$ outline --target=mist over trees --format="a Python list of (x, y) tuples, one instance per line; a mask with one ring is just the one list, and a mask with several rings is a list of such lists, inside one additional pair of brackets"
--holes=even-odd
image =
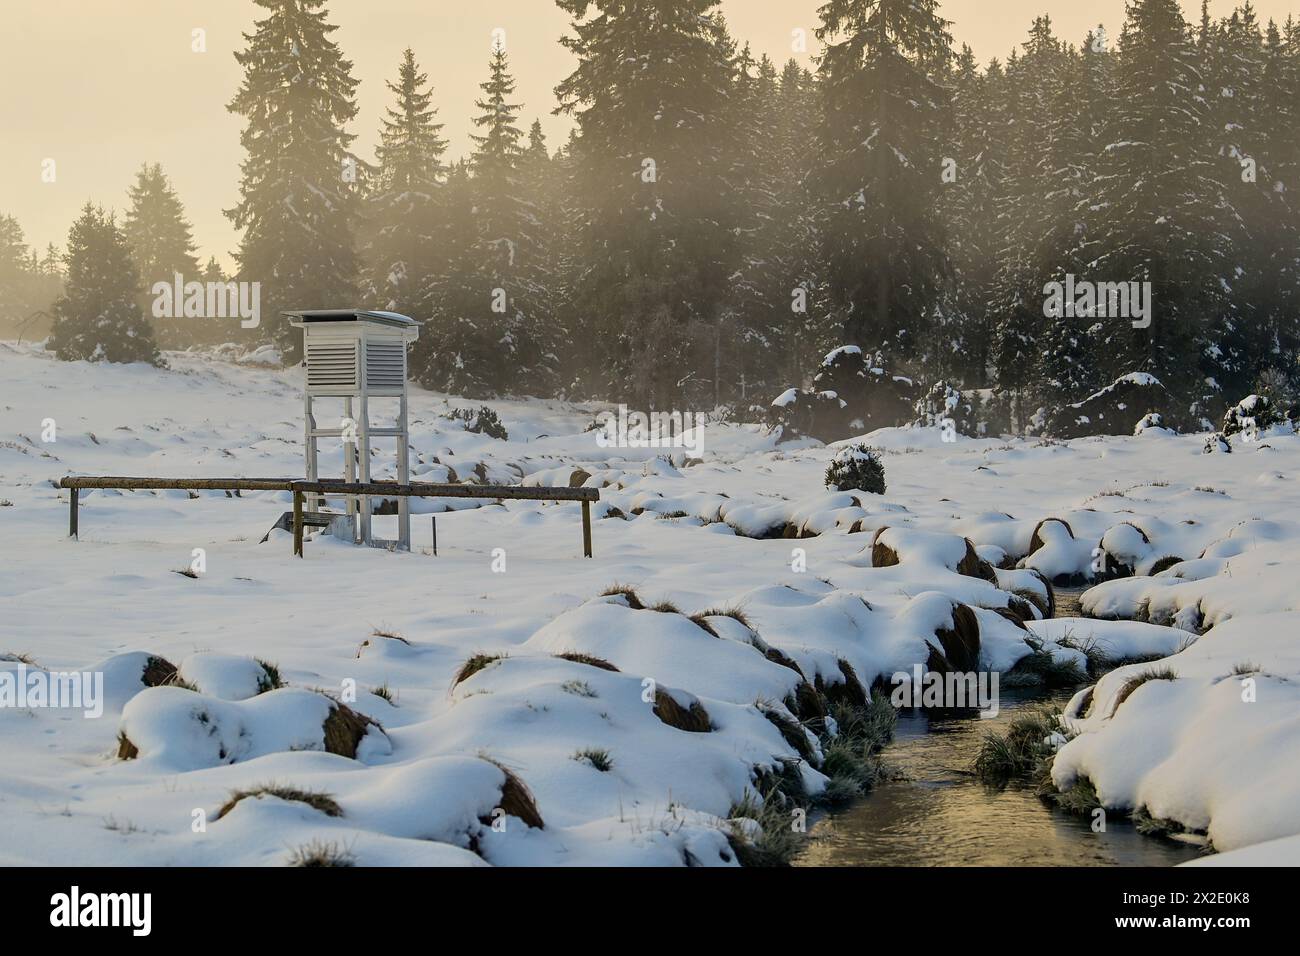
[[(252, 333), (296, 362), (299, 344), (279, 310), (357, 305), (405, 312), (424, 324), (411, 372), (424, 386), (482, 397), (506, 393), (625, 400), (647, 408), (727, 408), (749, 420), (788, 387), (812, 387), (828, 351), (849, 344), (919, 395), (980, 388), (1004, 429), (1025, 428), (1038, 408), (1076, 402), (1130, 372), (1152, 373), (1172, 392), (1189, 423), (1213, 418), (1261, 382), (1300, 384), (1300, 23), (1261, 23), (1248, 1), (1224, 18), (1187, 22), (1176, 0), (1131, 0), (1124, 23), (1062, 38), (1045, 15), (1008, 40), (1008, 56), (981, 63), (967, 46), (956, 49), (939, 0), (828, 0), (821, 9), (815, 70), (758, 56), (730, 32), (715, 0), (556, 0), (572, 21), (561, 41), (576, 61), (551, 103), (519, 104), (508, 50), (500, 45), (485, 58), (469, 157), (448, 158), (437, 94), (409, 48), (396, 63), (373, 166), (352, 154), (356, 82), (322, 0), (256, 0), (264, 11), (237, 57), (246, 75), (229, 108), (246, 118), (240, 202), (229, 214), (243, 232), (235, 279), (261, 282), (263, 323)], [(122, 228), (141, 284), (177, 271), (201, 279), (180, 201), (158, 166), (141, 167)], [(1082, 307), (1056, 315), (1046, 306), (1049, 283), (1150, 283), (1149, 323)], [(32, 309), (34, 283), (58, 265), (27, 250), (17, 223), (0, 217), (0, 319)], [(572, 116), (577, 128), (564, 144), (547, 144), (535, 115), (545, 108)], [(79, 257), (111, 248), (87, 210), (75, 230)]]
[(125, 234), (112, 214), (87, 203), (70, 231), (66, 261), (67, 277), (64, 290), (53, 306), (54, 321), (47, 347), (61, 359), (162, 364), (152, 329), (139, 305), (139, 275)]
[(40, 331), (48, 329), (47, 311), (61, 289), (63, 274), (63, 259), (61, 253), (51, 245), (42, 254), (28, 246), (23, 229), (14, 217), (0, 213), (0, 329), (22, 331), (41, 318)]

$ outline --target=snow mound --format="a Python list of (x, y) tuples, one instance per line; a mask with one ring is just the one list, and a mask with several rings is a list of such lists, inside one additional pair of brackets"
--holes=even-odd
[(189, 656), (182, 661), (179, 670), (180, 676), (186, 681), (195, 685), (205, 694), (225, 700), (238, 701), (253, 697), (270, 688), (271, 677), (261, 663), (251, 658), (212, 652), (201, 652)]
[(1103, 807), (1127, 810), (1143, 809), (1156, 819), (1174, 821), (1190, 832), (1205, 834), (1217, 849), (1228, 850), (1300, 833), (1300, 646), (1295, 642), (1300, 613), (1256, 615), (1222, 623), (1187, 649), (1156, 662), (1127, 665), (1105, 675), (1097, 685), (1074, 696), (1061, 723), (1072, 737), (1057, 753), (1052, 770), (1053, 784), (1064, 790), (1083, 777), (1093, 784)]
[[(326, 722), (345, 710), (323, 694), (295, 688), (278, 689), (243, 701), (227, 701), (176, 687), (156, 687), (140, 692), (122, 710), (121, 732), (144, 764), (173, 773), (251, 760), (267, 754), (295, 750), (327, 750), (333, 742), (327, 739)], [(392, 752), (388, 738), (376, 725), (366, 727), (353, 755), (362, 761)]]

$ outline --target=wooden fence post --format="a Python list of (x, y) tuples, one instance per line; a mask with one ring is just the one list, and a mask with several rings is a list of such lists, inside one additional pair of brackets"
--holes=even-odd
[(303, 540), (304, 534), (303, 511), (303, 493), (296, 488), (293, 492), (293, 521), (294, 553), (302, 559), (304, 550)]
[(583, 537), (584, 549), (584, 557), (593, 558), (592, 547), (591, 518), (590, 501), (583, 499), (582, 504)]

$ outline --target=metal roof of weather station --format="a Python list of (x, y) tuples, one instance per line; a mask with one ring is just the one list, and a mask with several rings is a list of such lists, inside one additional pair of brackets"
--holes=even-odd
[(287, 311), (281, 314), (291, 317), (291, 325), (301, 325), (328, 322), (371, 322), (403, 328), (416, 328), (420, 324), (411, 318), (394, 312), (361, 310), (309, 310)]

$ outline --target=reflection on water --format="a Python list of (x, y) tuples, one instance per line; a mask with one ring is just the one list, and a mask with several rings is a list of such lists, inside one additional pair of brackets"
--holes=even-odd
[[(819, 819), (810, 828), (810, 843), (795, 864), (809, 866), (1010, 866), (1173, 865), (1199, 856), (1195, 847), (1140, 835), (1128, 822), (1111, 817), (1105, 833), (1093, 833), (1089, 818), (1074, 817), (1048, 807), (1023, 785), (997, 790), (987, 788), (968, 773), (985, 732), (1001, 733), (1018, 710), (1046, 701), (1062, 704), (1071, 694), (1048, 696), (1003, 691), (999, 716), (993, 719), (963, 718), (929, 720), (921, 711), (901, 711), (894, 741), (883, 753), (888, 766), (907, 780), (883, 783), (856, 804)], [(1067, 604), (1057, 614), (1065, 617), (1077, 612)]]

